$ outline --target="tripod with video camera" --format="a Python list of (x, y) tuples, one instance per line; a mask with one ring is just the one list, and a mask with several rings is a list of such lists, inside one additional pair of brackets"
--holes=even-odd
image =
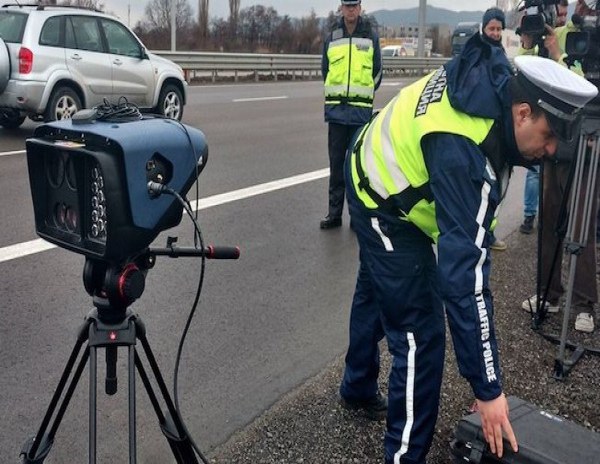
[[(557, 227), (558, 239), (547, 281), (544, 286), (545, 292), (538, 300), (538, 306), (532, 316), (533, 328), (546, 338), (558, 344), (559, 348), (554, 367), (554, 378), (563, 379), (585, 353), (600, 354), (600, 349), (567, 340), (571, 313), (573, 305), (575, 279), (579, 257), (588, 244), (590, 225), (596, 214), (594, 196), (597, 191), (598, 177), (598, 166), (600, 158), (600, 108), (597, 103), (586, 107), (579, 135), (575, 159), (571, 162), (570, 171), (559, 217), (564, 217), (567, 201), (569, 205), (566, 221), (566, 227)], [(568, 273), (563, 317), (560, 335), (546, 333), (540, 328), (546, 318), (548, 307), (546, 303), (551, 281), (555, 272), (561, 272), (557, 262), (560, 247), (564, 247), (569, 256)], [(541, 292), (541, 267), (540, 250), (542, 245), (540, 232), (538, 251), (538, 296)], [(555, 226), (541, 224), (541, 228)], [(566, 349), (571, 351), (570, 356)]]
[[(85, 289), (93, 299), (94, 309), (87, 315), (37, 433), (22, 446), (21, 459), (24, 464), (42, 464), (50, 451), (58, 429), (86, 365), (89, 360), (89, 463), (96, 463), (97, 352), (104, 348), (106, 360), (105, 392), (111, 396), (117, 392), (116, 362), (119, 347), (127, 348), (128, 365), (129, 463), (136, 463), (136, 368), (176, 461), (180, 464), (207, 462), (187, 431), (177, 405), (177, 369), (184, 340), (202, 290), (205, 258), (238, 259), (239, 248), (204, 246), (201, 233), (190, 203), (183, 197), (205, 167), (208, 151), (204, 135), (201, 131), (172, 120), (140, 116), (113, 119), (110, 112), (95, 116), (49, 123), (36, 128), (33, 138), (27, 140), (27, 158), (36, 229), (39, 236), (63, 248), (86, 255), (83, 277)], [(147, 339), (143, 322), (129, 307), (144, 291), (146, 274), (154, 265), (157, 256), (182, 257), (202, 257), (202, 263), (195, 301), (180, 342), (174, 377), (173, 402)], [(169, 238), (166, 248), (152, 249), (148, 247), (159, 233), (180, 223), (185, 209), (193, 223), (198, 247), (180, 248), (174, 246), (176, 238)], [(136, 347), (139, 340), (167, 410), (164, 413)]]
[[(598, 182), (598, 167), (600, 155), (600, 99), (597, 97), (585, 107), (574, 160), (572, 161), (569, 177), (559, 216), (564, 216), (568, 199), (569, 211), (565, 229), (557, 228), (558, 241), (543, 298), (539, 298), (541, 286), (541, 265), (540, 260), (541, 232), (538, 236), (538, 277), (537, 281), (538, 307), (533, 318), (533, 329), (539, 329), (546, 316), (547, 310), (546, 301), (553, 274), (561, 270), (556, 268), (559, 247), (564, 246), (570, 257), (565, 306), (560, 336), (541, 332), (544, 337), (560, 345), (554, 368), (554, 378), (563, 379), (585, 353), (600, 354), (600, 348), (588, 346), (567, 340), (573, 298), (578, 258), (588, 244), (590, 226), (597, 214), (596, 201)], [(586, 78), (598, 88), (600, 81), (600, 51), (597, 46), (600, 37), (599, 6), (595, 1), (593, 6), (588, 6), (592, 15), (583, 17), (574, 14), (573, 21), (579, 28), (579, 32), (569, 32), (566, 37), (566, 52), (569, 57), (564, 61), (572, 67), (578, 60)], [(572, 352), (568, 357), (567, 348)], [(587, 277), (595, 279), (595, 275)]]

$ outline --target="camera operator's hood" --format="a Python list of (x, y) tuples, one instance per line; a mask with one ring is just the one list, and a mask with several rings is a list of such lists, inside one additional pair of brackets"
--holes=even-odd
[(566, 68), (549, 59), (536, 56), (519, 56), (514, 59), (517, 71), (517, 78), (521, 84), (536, 101), (539, 107), (543, 110), (547, 120), (553, 132), (561, 141), (568, 142), (572, 141), (578, 129), (583, 107), (598, 94), (598, 89), (587, 80)]
[(512, 68), (502, 48), (491, 44), (482, 39), (480, 34), (474, 34), (467, 42), (459, 55), (448, 62), (445, 66), (447, 76), (449, 101), (453, 107), (469, 115), (498, 120), (502, 120), (507, 108), (511, 105), (506, 105), (508, 92), (508, 83), (513, 73)]
[(511, 66), (502, 47), (492, 45), (481, 38), (480, 34), (475, 34), (467, 42), (461, 53), (445, 65), (448, 83), (448, 95), (451, 105), (458, 110), (470, 115), (495, 120), (501, 129), (502, 133), (503, 152), (507, 162), (512, 166), (519, 165), (529, 165), (530, 163), (522, 157), (517, 147), (514, 135), (510, 96), (508, 88), (510, 80), (514, 74)]

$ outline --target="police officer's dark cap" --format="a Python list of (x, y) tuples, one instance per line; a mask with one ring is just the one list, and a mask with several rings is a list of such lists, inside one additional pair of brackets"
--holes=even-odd
[(567, 68), (550, 59), (534, 56), (516, 56), (514, 62), (517, 69), (517, 78), (522, 86), (536, 99), (538, 105), (544, 112), (551, 129), (558, 138), (564, 141), (571, 141), (575, 135), (582, 112), (582, 108), (598, 94), (598, 89), (584, 78), (571, 71)]
[(341, 0), (341, 4), (344, 5), (360, 5), (361, 1), (362, 0)]

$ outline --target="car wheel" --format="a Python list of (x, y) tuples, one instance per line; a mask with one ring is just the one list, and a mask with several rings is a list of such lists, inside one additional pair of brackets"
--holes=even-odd
[(69, 119), (78, 111), (82, 108), (82, 105), (79, 97), (75, 91), (69, 87), (59, 87), (52, 92), (44, 117), (44, 121), (51, 121)]
[(157, 113), (171, 119), (181, 120), (183, 113), (183, 99), (180, 91), (175, 85), (166, 85), (161, 91), (159, 98), (157, 109)]
[(16, 129), (22, 125), (26, 118), (25, 116), (21, 116), (17, 113), (14, 117), (13, 115), (9, 116), (4, 114), (0, 114), (0, 125), (6, 129)]
[(10, 75), (10, 59), (8, 49), (1, 37), (0, 39), (0, 94), (4, 91), (8, 83)]

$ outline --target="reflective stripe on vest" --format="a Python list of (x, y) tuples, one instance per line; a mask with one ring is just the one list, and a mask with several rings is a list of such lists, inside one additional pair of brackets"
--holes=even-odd
[[(363, 129), (351, 156), (360, 158), (351, 160), (353, 183), (358, 196), (367, 208), (374, 209), (381, 206), (381, 201), (365, 189), (365, 182), (384, 201), (387, 207), (394, 205), (396, 212), (412, 222), (435, 240), (439, 233), (435, 219), (434, 204), (426, 193), (415, 199), (414, 190), (427, 192), (429, 178), (421, 146), (422, 137), (432, 133), (447, 133), (461, 135), (471, 140), (478, 145), (482, 143), (493, 125), (493, 120), (473, 117), (456, 110), (450, 105), (447, 94), (445, 69), (441, 68), (402, 90), (377, 116), (372, 122)], [(356, 164), (359, 161), (365, 176), (362, 180)]]
[(328, 47), (327, 54), (329, 65), (324, 90), (326, 105), (346, 104), (361, 107), (372, 107), (374, 95), (373, 62), (374, 52), (373, 41), (369, 38), (351, 38), (347, 37), (331, 41)]

